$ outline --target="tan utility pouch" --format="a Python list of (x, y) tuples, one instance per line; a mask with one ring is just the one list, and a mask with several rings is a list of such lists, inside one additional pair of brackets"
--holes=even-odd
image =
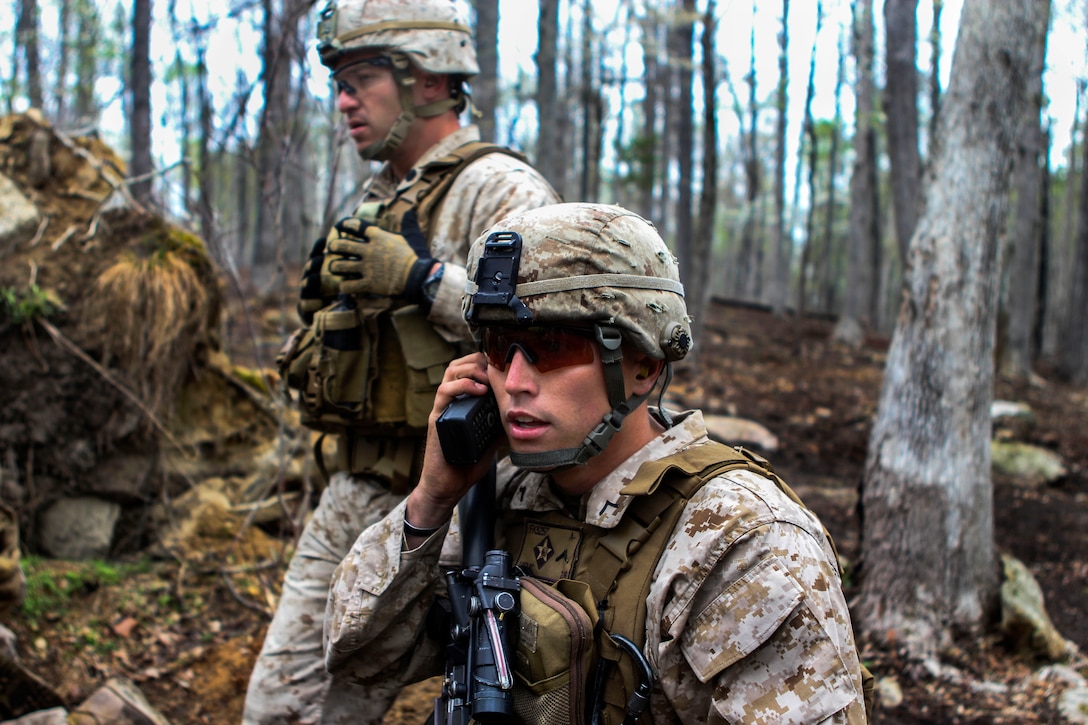
[(595, 658), (594, 631), (597, 621), (596, 609), (589, 586), (577, 580), (561, 580), (552, 585), (531, 577), (522, 577), (520, 599), (520, 633), (515, 662), (516, 685), (514, 691), (514, 707), (516, 715), (527, 725), (535, 723), (570, 723), (580, 725), (585, 722), (589, 670)]
[(290, 337), (276, 360), (287, 386), (300, 391), (301, 422), (312, 429), (334, 432), (350, 430), (388, 435), (390, 426), (406, 425), (421, 431), (425, 429), (436, 391), (448, 363), (458, 355), (457, 347), (443, 339), (434, 329), (421, 308), (415, 305), (392, 311), (384, 304), (369, 306), (363, 300), (357, 308), (336, 304), (316, 312), (312, 327), (300, 330)]
[(449, 362), (459, 355), (457, 348), (439, 335), (421, 307), (413, 305), (399, 309), (392, 314), (392, 320), (404, 359), (407, 376), (404, 393), (403, 408), (404, 421), (410, 426), (425, 428), (434, 403), (435, 394)]

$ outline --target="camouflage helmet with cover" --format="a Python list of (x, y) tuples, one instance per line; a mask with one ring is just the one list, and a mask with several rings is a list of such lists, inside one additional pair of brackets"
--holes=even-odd
[[(385, 139), (359, 152), (366, 159), (386, 160), (400, 144), (414, 118), (436, 116), (452, 109), (459, 113), (470, 103), (463, 82), (479, 73), (473, 32), (459, 4), (454, 0), (329, 0), (320, 15), (317, 32), (319, 55), (323, 64), (336, 72), (350, 66), (365, 53), (375, 54), (390, 64), (399, 87), (402, 112)], [(412, 94), (411, 65), (427, 73), (450, 76), (450, 98), (416, 107)]]
[[(676, 260), (651, 222), (619, 206), (576, 202), (547, 206), (513, 215), (499, 222), (474, 242), (469, 252), (468, 283), (462, 302), (463, 315), (478, 339), (482, 325), (550, 326), (554, 325), (594, 328), (600, 348), (611, 410), (600, 425), (588, 434), (582, 448), (536, 454), (510, 454), (515, 465), (536, 470), (552, 470), (582, 463), (601, 451), (622, 423), (622, 419), (650, 395), (627, 396), (621, 368), (622, 343), (643, 354), (666, 362), (665, 387), (671, 374), (670, 363), (684, 358), (692, 347), (691, 329)], [(488, 248), (506, 239), (516, 239), (515, 265), (504, 268), (490, 263)], [(503, 280), (504, 273), (516, 279)]]

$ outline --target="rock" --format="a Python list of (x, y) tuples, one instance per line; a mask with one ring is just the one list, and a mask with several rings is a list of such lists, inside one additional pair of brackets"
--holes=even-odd
[(19, 189), (11, 179), (0, 172), (0, 258), (5, 257), (19, 246), (33, 238), (40, 218), (37, 208)]
[(68, 721), (70, 725), (97, 725), (101, 723), (109, 723), (119, 725), (169, 725), (169, 721), (160, 713), (152, 707), (143, 694), (131, 681), (120, 677), (114, 677), (109, 680), (70, 714)]
[(991, 442), (992, 466), (994, 471), (1010, 477), (1018, 484), (1027, 487), (1036, 487), (1057, 481), (1067, 475), (1067, 470), (1060, 456), (1052, 451), (1029, 444), (1015, 441), (996, 441)]
[(1066, 722), (1076, 725), (1088, 725), (1088, 688), (1083, 687), (1066, 690), (1059, 699), (1058, 708), (1060, 714), (1064, 717)]
[(66, 710), (62, 707), (55, 707), (33, 712), (13, 720), (6, 720), (2, 721), (4, 725), (69, 725), (68, 714)]
[(40, 535), (42, 548), (52, 557), (73, 560), (105, 558), (109, 553), (115, 527), (122, 511), (119, 504), (92, 497), (62, 498), (48, 508), (41, 517)]
[(703, 415), (710, 438), (729, 445), (754, 445), (765, 451), (774, 451), (778, 449), (778, 440), (776, 436), (763, 426), (757, 423), (746, 419), (729, 416), (713, 415)]
[(994, 400), (991, 405), (991, 417), (994, 438), (1001, 440), (1024, 440), (1034, 427), (1036, 422), (1035, 412), (1026, 403), (1001, 400)]
[(903, 700), (903, 694), (902, 689), (898, 682), (895, 678), (887, 677), (877, 679), (876, 686), (877, 701), (880, 707), (894, 708), (900, 705)]
[(1032, 658), (1040, 658), (1053, 662), (1063, 660), (1076, 654), (1076, 647), (1062, 636), (1053, 625), (1046, 611), (1041, 588), (1024, 564), (1011, 556), (1003, 555), (1002, 559), (1004, 578), (1000, 591), (1001, 607), (1001, 620), (1000, 629), (1013, 646)]
[(135, 504), (150, 499), (156, 493), (149, 481), (156, 464), (156, 452), (148, 453), (116, 453), (100, 460), (89, 477), (94, 491), (118, 500)]

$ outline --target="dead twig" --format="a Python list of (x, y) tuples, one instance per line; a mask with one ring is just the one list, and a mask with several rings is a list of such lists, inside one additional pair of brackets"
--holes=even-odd
[(55, 252), (59, 250), (67, 240), (73, 236), (78, 230), (78, 225), (72, 225), (64, 232), (65, 233), (54, 242), (51, 247), (51, 251)]
[(43, 217), (39, 224), (36, 234), (27, 245), (28, 248), (33, 248), (41, 241), (48, 226), (51, 220), (50, 215), (43, 215)]
[(243, 596), (236, 588), (226, 572), (220, 571), (223, 580), (234, 599), (245, 608), (261, 613), (266, 616), (271, 617), (271, 611), (266, 607), (258, 603), (252, 601)]

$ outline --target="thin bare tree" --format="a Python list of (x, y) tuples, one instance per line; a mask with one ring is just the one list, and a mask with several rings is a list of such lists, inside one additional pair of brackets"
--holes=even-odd
[(875, 110), (875, 92), (873, 76), (874, 50), (874, 25), (873, 0), (857, 0), (853, 6), (852, 38), (856, 69), (855, 89), (856, 103), (853, 143), (854, 159), (850, 185), (850, 218), (846, 275), (842, 310), (832, 333), (833, 339), (854, 346), (860, 345), (866, 330), (873, 325), (876, 312), (876, 293), (879, 265), (879, 190), (876, 155)]
[(921, 160), (918, 143), (917, 72), (916, 56), (918, 0), (886, 0), (884, 8), (887, 66), (884, 103), (894, 218), (894, 222), (901, 262), (905, 261), (907, 248), (920, 212)]
[(152, 0), (135, 0), (133, 4), (132, 41), (127, 89), (130, 100), (129, 134), (131, 159), (129, 168), (132, 194), (139, 201), (148, 201), (152, 194), (152, 178), (151, 98), (150, 93), (152, 77), (150, 54), (150, 37), (152, 10)]

